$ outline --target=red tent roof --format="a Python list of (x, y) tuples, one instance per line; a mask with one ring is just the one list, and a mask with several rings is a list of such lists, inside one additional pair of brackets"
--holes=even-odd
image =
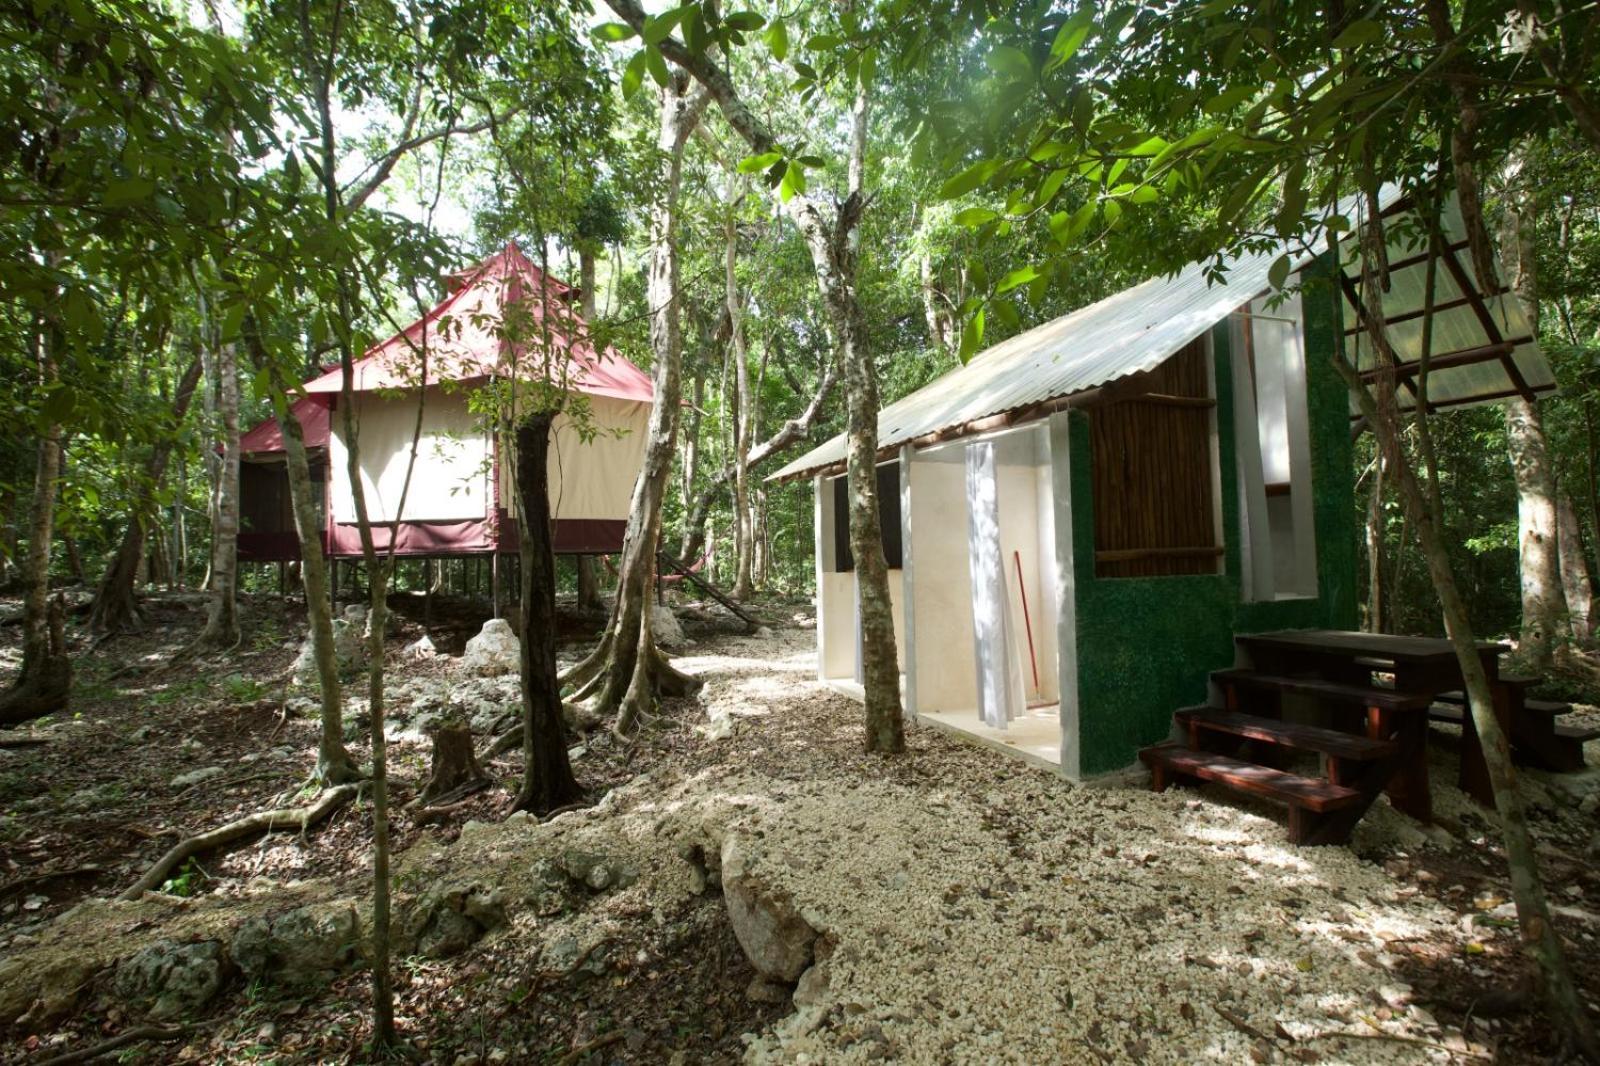
[[(289, 410), (302, 427), (305, 446), (309, 449), (325, 447), (328, 440), (330, 420), (330, 402), (322, 397), (306, 396), (295, 401)], [(268, 418), (241, 437), (240, 446), (242, 454), (271, 453), (282, 453), (285, 449), (276, 419)]]
[[(521, 373), (528, 377), (539, 354), (502, 337), (503, 309), (538, 293), (543, 285), (550, 291), (551, 339), (567, 360), (565, 387), (587, 394), (648, 403), (654, 396), (649, 377), (610, 347), (598, 354), (587, 337), (587, 325), (567, 298), (572, 288), (552, 277), (548, 279), (513, 243), (465, 273), (461, 284), (450, 296), (400, 333), (370, 349), (355, 365), (352, 387), (357, 391), (414, 386), (419, 376), (420, 353), (426, 345), (428, 381), (480, 379), (493, 375), (510, 376), (516, 363), (524, 362)], [(336, 369), (306, 384), (308, 393), (339, 393), (343, 374)], [(541, 332), (545, 300), (529, 299), (527, 306), (534, 331)]]

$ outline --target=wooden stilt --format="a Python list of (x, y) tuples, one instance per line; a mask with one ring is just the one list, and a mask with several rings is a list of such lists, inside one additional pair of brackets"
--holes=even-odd
[(490, 554), (490, 569), (492, 612), (491, 617), (496, 618), (501, 617), (501, 590), (500, 555), (497, 551)]

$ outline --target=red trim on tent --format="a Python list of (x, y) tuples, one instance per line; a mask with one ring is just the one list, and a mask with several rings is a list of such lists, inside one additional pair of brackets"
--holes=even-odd
[[(649, 377), (610, 347), (598, 354), (585, 336), (588, 326), (566, 298), (571, 288), (553, 277), (548, 278), (512, 243), (477, 266), (450, 296), (400, 333), (372, 348), (355, 364), (352, 388), (357, 391), (414, 386), (419, 376), (416, 367), (418, 351), (427, 345), (429, 381), (468, 381), (513, 374), (516, 362), (538, 358), (534, 352), (510, 351), (501, 334), (504, 307), (522, 302), (525, 288), (535, 293), (547, 285), (558, 299), (549, 307), (557, 321), (550, 326), (550, 337), (568, 360), (566, 387), (587, 394), (648, 403), (654, 395)], [(339, 393), (342, 387), (342, 371), (332, 371), (306, 384), (308, 393)], [(527, 308), (536, 328), (545, 310), (544, 301), (530, 300)]]
[[(328, 398), (317, 396), (304, 396), (294, 402), (290, 409), (291, 413), (301, 424), (306, 449), (326, 448), (330, 427), (330, 403)], [(240, 438), (240, 449), (243, 454), (281, 454), (286, 449), (275, 417), (263, 421)]]
[[(626, 520), (594, 519), (557, 519), (554, 523), (552, 546), (555, 554), (610, 554), (622, 551), (627, 524)], [(498, 513), (500, 549), (506, 553), (520, 551), (519, 525), (515, 518), (503, 510)]]
[[(402, 556), (460, 554), (492, 551), (496, 547), (491, 523), (482, 518), (457, 521), (422, 522), (400, 522), (395, 554)], [(336, 557), (360, 557), (363, 553), (359, 529), (355, 524), (334, 523), (329, 530), (329, 554)], [(376, 551), (387, 552), (390, 546), (391, 525), (375, 525), (372, 530)]]

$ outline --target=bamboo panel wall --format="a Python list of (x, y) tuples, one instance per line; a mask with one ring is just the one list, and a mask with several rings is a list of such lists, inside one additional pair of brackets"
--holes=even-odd
[(1093, 409), (1089, 413), (1097, 577), (1134, 577), (1217, 573), (1222, 550), (1217, 538), (1211, 440), (1213, 404), (1205, 339), (1202, 335), (1149, 374), (1147, 392)]

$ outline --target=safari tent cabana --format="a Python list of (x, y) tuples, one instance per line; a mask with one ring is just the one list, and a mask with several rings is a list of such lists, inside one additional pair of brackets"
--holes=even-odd
[[(1177, 708), (1206, 701), (1209, 672), (1234, 665), (1234, 635), (1290, 628), (1353, 628), (1357, 621), (1357, 559), (1352, 492), (1352, 398), (1332, 361), (1339, 348), (1369, 375), (1375, 363), (1359, 327), (1360, 270), (1323, 250), (1292, 263), (1301, 290), (1270, 300), (1271, 252), (1231, 261), (1226, 284), (1212, 284), (1204, 263), (1152, 280), (997, 344), (963, 366), (882, 410), (878, 425), (878, 484), (905, 704), (914, 719), (962, 732), (1078, 778), (1129, 766), (1140, 749), (1167, 736)], [(1480, 292), (1469, 272), (1459, 214), (1451, 214), (1435, 274), (1429, 404), (1444, 407), (1549, 392), (1555, 383), (1515, 300), (1504, 292)], [(849, 691), (859, 691), (860, 636), (856, 581), (847, 535), (845, 443), (841, 435), (788, 464), (773, 477), (814, 482), (819, 676)], [(1429, 257), (1397, 236), (1406, 201), (1386, 194), (1391, 282), (1381, 305), (1402, 364), (1397, 395), (1402, 407), (1414, 403)]]
[[(555, 423), (548, 472), (557, 553), (609, 553), (621, 548), (635, 480), (642, 465), (653, 388), (647, 376), (613, 349), (597, 352), (574, 302), (576, 290), (543, 274), (513, 243), (468, 271), (449, 276), (452, 291), (439, 305), (355, 362), (352, 386), (360, 477), (378, 548), (413, 557), (497, 556), (518, 550), (512, 468), (484, 414), (471, 408), (473, 395), (492, 382), (521, 389), (543, 380), (582, 395), (593, 437), (582, 441), (573, 420), (563, 413)], [(358, 558), (362, 552), (348, 467), (348, 445), (341, 402), (342, 371), (332, 370), (310, 380), (293, 408), (305, 431), (314, 473), (323, 472), (323, 550), (331, 559)], [(241, 559), (297, 558), (278, 428), (271, 419), (246, 435), (247, 476), (240, 477), (246, 528), (241, 535)], [(400, 506), (421, 397), (423, 422), (414, 470)]]

